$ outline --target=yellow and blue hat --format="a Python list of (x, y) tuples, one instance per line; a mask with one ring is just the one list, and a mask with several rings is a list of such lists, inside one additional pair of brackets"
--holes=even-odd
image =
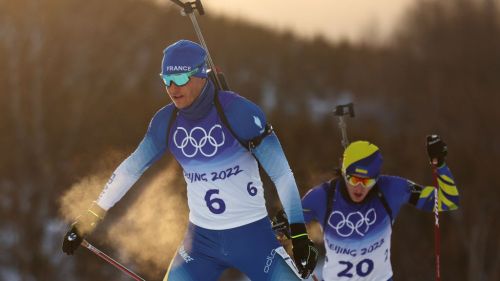
[(370, 178), (376, 178), (379, 176), (383, 159), (379, 148), (375, 145), (367, 141), (354, 141), (345, 149), (343, 157), (342, 166), (342, 173), (345, 175), (353, 175), (361, 177)]

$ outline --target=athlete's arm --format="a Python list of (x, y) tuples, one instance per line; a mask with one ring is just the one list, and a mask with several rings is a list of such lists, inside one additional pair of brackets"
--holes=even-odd
[(126, 193), (148, 168), (158, 159), (163, 155), (167, 148), (166, 135), (167, 125), (171, 116), (173, 106), (170, 105), (163, 108), (157, 112), (151, 121), (145, 136), (133, 153), (121, 163), (113, 173), (96, 201), (99, 206), (105, 210), (110, 208), (123, 197)]
[(290, 167), (278, 139), (274, 132), (272, 134), (264, 138), (262, 142), (253, 152), (263, 168), (270, 177), (277, 189), (277, 191), (284, 209), (289, 219), (290, 224), (297, 223), (303, 223), (304, 219), (301, 204), (300, 197), (297, 185)]
[[(292, 172), (280, 143), (274, 132), (264, 137), (262, 141), (252, 152), (263, 168), (270, 177), (277, 189), (278, 194), (284, 209), (288, 217), (290, 224), (297, 223), (303, 223), (304, 221), (299, 192)], [(225, 107), (225, 113), (230, 124), (239, 139), (243, 141), (249, 141), (263, 134), (267, 122), (264, 114), (260, 108), (251, 102), (239, 96), (235, 96)]]
[[(458, 209), (459, 203), (459, 194), (452, 174), (449, 168), (445, 164), (437, 169), (439, 190), (438, 201), (438, 211), (449, 211)], [(409, 181), (409, 187), (411, 194), (408, 202), (417, 208), (426, 211), (433, 211), (434, 207), (435, 193), (435, 186), (421, 186)]]

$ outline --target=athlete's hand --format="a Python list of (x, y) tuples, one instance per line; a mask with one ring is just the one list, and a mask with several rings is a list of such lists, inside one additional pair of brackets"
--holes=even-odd
[(307, 234), (306, 228), (304, 224), (290, 224), (292, 241), (293, 249), (293, 254), (295, 263), (303, 279), (307, 278), (312, 274), (317, 263), (318, 255), (318, 251), (313, 242), (309, 238)]
[(284, 239), (289, 239), (291, 238), (290, 233), (290, 227), (288, 219), (286, 214), (284, 210), (280, 210), (275, 217), (271, 220), (272, 224), (272, 228), (276, 235), (279, 239), (283, 238)]
[(93, 203), (89, 209), (75, 219), (77, 220), (72, 224), (70, 229), (64, 237), (62, 248), (63, 252), (69, 255), (72, 255), (80, 245), (86, 235), (92, 232), (100, 221), (104, 218), (106, 211), (97, 205), (98, 204)]
[(428, 155), (431, 162), (431, 164), (435, 165), (436, 167), (440, 167), (444, 164), (447, 153), (447, 145), (438, 135), (434, 134), (432, 135), (428, 135), (426, 140), (427, 150)]

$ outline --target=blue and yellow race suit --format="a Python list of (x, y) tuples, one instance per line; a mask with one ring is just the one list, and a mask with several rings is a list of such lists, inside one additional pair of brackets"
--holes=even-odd
[(263, 185), (260, 178), (257, 160), (268, 174), (276, 186), (278, 194), (291, 223), (304, 223), (299, 193), (292, 173), (277, 137), (274, 133), (266, 136), (258, 146), (250, 151), (241, 145), (240, 141), (247, 141), (263, 134), (267, 120), (260, 108), (251, 102), (232, 92), (222, 91), (218, 92), (218, 97), (230, 126), (236, 135), (232, 134), (222, 121), (214, 105), (215, 87), (208, 79), (201, 93), (190, 107), (178, 111), (169, 129), (169, 124), (174, 111), (174, 105), (170, 104), (159, 110), (152, 119), (146, 134), (137, 148), (115, 171), (97, 200), (98, 205), (107, 210), (113, 206), (129, 189), (135, 183), (145, 170), (167, 151), (171, 153), (182, 167), (186, 183), (189, 212), (189, 224), (188, 231), (165, 278), (169, 280), (216, 280), (225, 268), (234, 267), (245, 273), (253, 280), (298, 280), (275, 250), (280, 247), (271, 229), (265, 204)]
[[(315, 187), (306, 194), (302, 200), (304, 211), (304, 216), (307, 223), (316, 220), (322, 224), (326, 253), (326, 258), (323, 269), (323, 280), (391, 280), (393, 274), (390, 260), (392, 224), (399, 212), (402, 205), (409, 203), (419, 209), (426, 211), (434, 211), (434, 186), (423, 187), (401, 177), (381, 175), (377, 182), (377, 188), (373, 188), (362, 202), (356, 203), (350, 200), (343, 180), (339, 179), (334, 190), (331, 212), (327, 215), (327, 190), (331, 187), (329, 181)], [(458, 209), (458, 192), (452, 174), (445, 164), (438, 169), (439, 194), (438, 198), (439, 212)]]

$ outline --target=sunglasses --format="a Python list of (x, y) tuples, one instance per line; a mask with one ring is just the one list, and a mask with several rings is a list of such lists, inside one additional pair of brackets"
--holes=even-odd
[(160, 74), (161, 78), (162, 76), (163, 81), (167, 87), (171, 87), (170, 86), (172, 82), (176, 84), (178, 86), (183, 86), (187, 84), (192, 76), (196, 73), (197, 73), (199, 68), (196, 68), (189, 72), (173, 74)]
[(360, 184), (365, 188), (370, 188), (374, 186), (377, 181), (377, 178), (363, 178), (352, 175), (346, 175), (345, 178), (348, 183), (354, 186)]

